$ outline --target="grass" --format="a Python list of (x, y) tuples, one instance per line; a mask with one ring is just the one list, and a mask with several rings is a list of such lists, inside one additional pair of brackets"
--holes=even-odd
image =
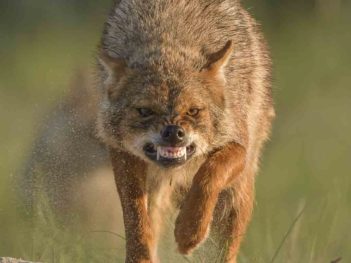
[[(345, 12), (331, 18), (320, 18), (310, 14), (297, 14), (287, 13), (278, 25), (269, 19), (262, 21), (272, 50), (274, 62), (274, 93), (278, 115), (271, 141), (266, 149), (257, 181), (257, 200), (254, 216), (240, 254), (239, 262), (261, 263), (272, 262), (296, 263), (335, 262), (341, 257), (341, 262), (351, 262), (351, 219), (351, 188), (350, 184), (351, 128), (350, 116), (351, 112), (351, 76), (349, 72), (351, 62), (349, 26), (350, 22), (349, 9), (345, 7)], [(89, 66), (92, 62), (92, 50), (98, 40), (102, 16), (98, 16), (95, 20), (62, 23), (54, 22), (45, 24), (33, 32), (19, 31), (4, 39), (0, 45), (9, 51), (0, 60), (0, 115), (1, 119), (0, 142), (2, 149), (0, 153), (0, 255), (17, 257), (46, 262), (121, 262), (124, 255), (122, 233), (109, 233), (102, 229), (81, 232), (76, 224), (66, 229), (55, 221), (44, 196), (41, 208), (37, 210), (34, 222), (22, 211), (16, 200), (16, 193), (10, 183), (23, 164), (35, 135), (38, 121), (44, 116), (48, 108), (63, 95), (72, 72), (75, 68)], [(177, 258), (177, 262), (201, 262), (200, 258)], [(102, 241), (112, 238), (117, 245), (112, 247)], [(176, 262), (171, 258), (163, 262)]]

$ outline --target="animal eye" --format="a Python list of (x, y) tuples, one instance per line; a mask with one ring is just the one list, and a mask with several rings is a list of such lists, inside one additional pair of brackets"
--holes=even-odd
[(191, 108), (187, 113), (187, 115), (195, 117), (193, 116), (195, 116), (199, 114), (200, 110), (201, 109), (195, 108)]
[(154, 113), (151, 109), (147, 108), (137, 108), (138, 113), (139, 111), (140, 116), (144, 117), (145, 118), (153, 115)]

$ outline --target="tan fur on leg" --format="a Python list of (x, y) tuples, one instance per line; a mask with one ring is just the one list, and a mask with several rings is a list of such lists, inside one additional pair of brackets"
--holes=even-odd
[(135, 157), (124, 152), (114, 150), (110, 150), (112, 162), (115, 174), (115, 178), (122, 206), (123, 212), (126, 236), (126, 248), (127, 250), (126, 263), (152, 263), (151, 253), (153, 245), (153, 238), (150, 226), (149, 218), (147, 212), (147, 201), (146, 186), (145, 171), (146, 171), (144, 162)]
[(195, 176), (190, 190), (186, 198), (176, 221), (175, 233), (176, 241), (178, 245), (179, 252), (185, 254), (189, 253), (204, 240), (209, 230), (209, 226), (213, 216), (213, 212), (220, 192), (241, 173), (245, 166), (245, 149), (240, 145), (236, 143), (231, 143), (212, 154), (204, 164), (200, 168)]

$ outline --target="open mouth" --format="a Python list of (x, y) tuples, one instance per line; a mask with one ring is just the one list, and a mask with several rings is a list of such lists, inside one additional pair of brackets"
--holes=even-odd
[(147, 157), (152, 160), (164, 166), (173, 166), (182, 164), (186, 162), (194, 153), (196, 149), (195, 145), (193, 144), (186, 146), (177, 147), (165, 146), (157, 146), (152, 143), (149, 143), (144, 146), (144, 151)]

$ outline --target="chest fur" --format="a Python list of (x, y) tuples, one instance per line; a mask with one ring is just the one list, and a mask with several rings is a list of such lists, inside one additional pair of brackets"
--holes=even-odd
[(194, 176), (203, 162), (205, 158), (201, 157), (190, 161), (185, 165), (179, 168), (173, 168), (167, 169), (152, 165), (148, 165), (147, 177), (147, 181), (146, 186), (148, 194), (148, 210), (151, 211), (155, 209), (160, 210), (174, 210), (179, 207), (186, 194), (190, 187)]

